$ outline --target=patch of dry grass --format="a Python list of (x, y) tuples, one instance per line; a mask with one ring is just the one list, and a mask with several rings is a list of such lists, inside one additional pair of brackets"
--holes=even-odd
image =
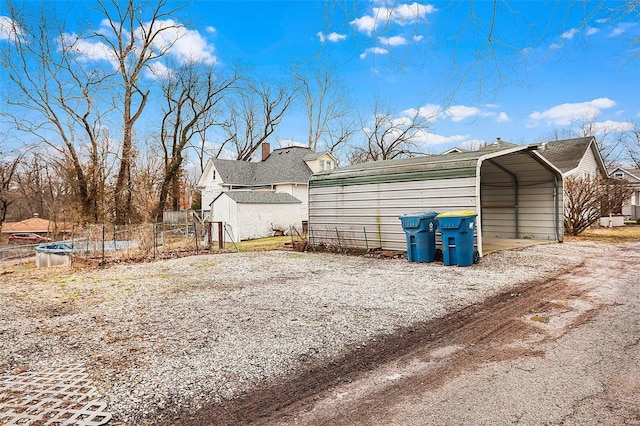
[[(269, 250), (282, 248), (286, 242), (291, 242), (291, 236), (280, 236), (278, 237), (271, 237), (252, 240), (246, 240), (236, 244), (238, 246), (238, 250), (242, 252), (250, 251)], [(226, 243), (227, 249), (234, 246), (230, 243)]]
[(585, 231), (577, 236), (565, 236), (564, 240), (568, 242), (573, 241), (598, 241), (611, 243), (633, 241), (640, 241), (640, 225), (628, 225), (626, 226), (609, 228), (605, 227), (592, 228)]

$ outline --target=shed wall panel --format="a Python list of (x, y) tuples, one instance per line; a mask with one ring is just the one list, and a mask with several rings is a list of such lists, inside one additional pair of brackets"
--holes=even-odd
[[(312, 232), (311, 239), (324, 239), (329, 244), (335, 244), (341, 239), (340, 243), (347, 246), (350, 241), (354, 247), (378, 247), (391, 250), (406, 250), (406, 238), (399, 217), (404, 214), (412, 214), (430, 211), (442, 212), (456, 210), (476, 210), (475, 178), (381, 183), (327, 187), (310, 187), (309, 215)], [(320, 241), (312, 241), (313, 245)]]

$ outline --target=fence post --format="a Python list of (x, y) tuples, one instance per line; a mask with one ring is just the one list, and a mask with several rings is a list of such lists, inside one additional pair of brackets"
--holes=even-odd
[[(102, 263), (104, 266), (105, 262), (105, 226), (106, 225), (102, 224)], [(115, 250), (115, 247), (114, 248)]]
[(338, 243), (339, 252), (342, 253), (341, 242), (339, 233), (337, 227), (335, 229), (337, 237)]
[(292, 248), (295, 252), (294, 236), (293, 231), (293, 227), (294, 226), (290, 225), (290, 230), (291, 242)]
[(153, 252), (153, 257), (156, 258), (157, 248), (157, 238), (156, 227), (156, 223), (153, 223), (152, 228), (153, 238), (152, 236)]
[[(198, 238), (197, 229), (197, 225), (195, 221), (195, 219), (193, 223), (194, 227), (194, 234), (196, 251), (196, 255), (200, 254), (199, 253)], [(187, 236), (189, 227), (187, 225)]]
[(206, 222), (207, 241), (207, 245), (209, 250), (212, 250), (213, 241), (212, 234), (212, 222)]
[(310, 226), (309, 230), (311, 246), (312, 246), (314, 252), (316, 252), (316, 249), (314, 235), (313, 228), (311, 227)]
[(363, 226), (364, 235), (365, 239), (365, 242), (367, 253), (369, 250), (367, 235), (366, 230), (366, 226)]
[(75, 230), (75, 223), (72, 227), (71, 240), (71, 257), (70, 264), (71, 268), (73, 267), (73, 263), (75, 246), (74, 242)]
[(218, 231), (219, 245), (218, 243), (219, 250), (225, 249), (224, 248), (225, 246), (224, 239), (223, 222), (221, 221), (216, 223), (218, 223)]

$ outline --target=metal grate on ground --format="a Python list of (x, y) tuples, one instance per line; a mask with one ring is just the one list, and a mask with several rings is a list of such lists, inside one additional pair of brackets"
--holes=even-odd
[(82, 364), (73, 364), (68, 366), (40, 372), (26, 372), (16, 375), (10, 375), (0, 376), (0, 425), (6, 426), (21, 425), (70, 425), (99, 426), (108, 423), (112, 417), (106, 410), (106, 403), (98, 401), (99, 396)]

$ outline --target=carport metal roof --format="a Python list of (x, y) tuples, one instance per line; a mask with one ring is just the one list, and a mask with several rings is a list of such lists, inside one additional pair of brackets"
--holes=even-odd
[[(410, 181), (419, 180), (430, 180), (477, 177), (481, 164), (484, 160), (522, 151), (533, 151), (537, 149), (538, 145), (517, 145), (501, 143), (496, 143), (476, 151), (456, 152), (440, 155), (430, 155), (412, 158), (377, 161), (354, 165), (323, 172), (313, 175), (309, 183), (310, 187), (335, 186)], [(540, 155), (536, 155), (537, 160), (556, 172), (561, 172)]]

